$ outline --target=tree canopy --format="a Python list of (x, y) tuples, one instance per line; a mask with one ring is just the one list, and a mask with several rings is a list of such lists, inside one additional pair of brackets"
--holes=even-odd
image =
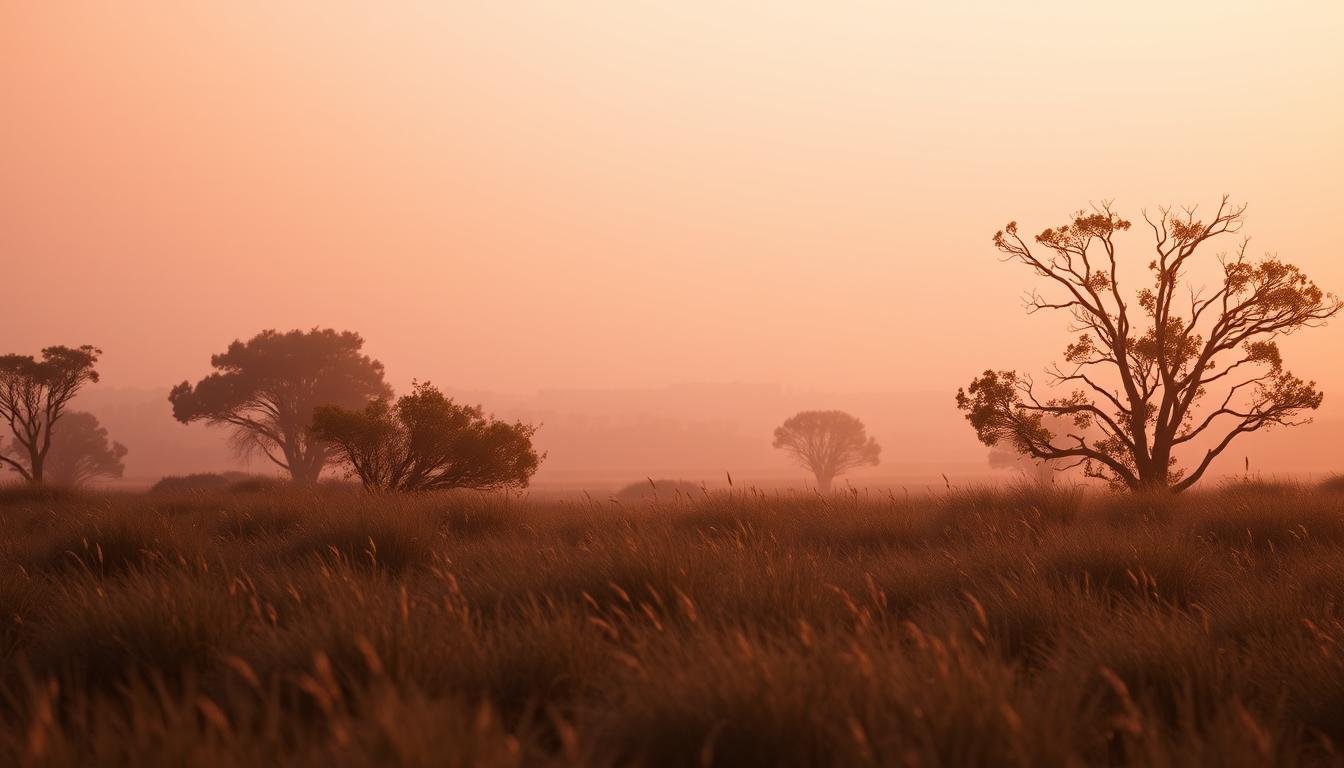
[(69, 411), (63, 419), (60, 428), (55, 434), (47, 460), (46, 472), (50, 483), (70, 487), (79, 487), (99, 478), (122, 478), (124, 471), (123, 459), (129, 450), (119, 442), (111, 441), (107, 430), (91, 412)]
[[(1195, 263), (1209, 241), (1241, 231), (1246, 208), (1223, 199), (1207, 222), (1193, 208), (1142, 215), (1155, 240), (1148, 284), (1132, 295), (1123, 290), (1115, 236), (1132, 226), (1107, 204), (1075, 214), (1068, 224), (1042, 231), (1029, 244), (1014, 221), (993, 236), (995, 247), (1010, 261), (1024, 264), (1055, 293), (1051, 298), (1032, 292), (1026, 303), (1028, 312), (1063, 311), (1076, 338), (1047, 372), (1049, 394), (1038, 388), (1032, 377), (1012, 370), (987, 370), (957, 394), (957, 402), (983, 442), (992, 446), (1002, 442), (1039, 459), (1065, 462), (1121, 487), (1184, 490), (1199, 481), (1216, 457), (1238, 436), (1272, 427), (1302, 424), (1324, 398), (1314, 384), (1286, 370), (1277, 340), (1302, 329), (1321, 325), (1341, 309), (1340, 299), (1321, 290), (1297, 267), (1274, 256), (1249, 258), (1245, 239), (1232, 253), (1218, 255), (1211, 288), (1194, 279)], [(1201, 451), (1188, 469), (1178, 464), (1177, 452), (1194, 444)], [(1044, 420), (1051, 415), (1069, 420), (1065, 429), (1053, 428)]]
[(242, 452), (257, 451), (288, 472), (296, 482), (314, 483), (334, 456), (333, 447), (312, 435), (309, 429), (315, 408), (326, 405), (358, 407), (371, 400), (390, 396), (382, 364), (362, 353), (363, 340), (358, 333), (315, 328), (309, 331), (263, 331), (246, 342), (234, 341), (225, 352), (211, 357), (211, 366), (217, 370), (193, 385), (185, 381), (172, 389), (169, 396), (175, 418), (184, 423), (202, 420), (210, 424), (232, 427), (234, 443)]
[(878, 464), (881, 448), (873, 438), (867, 436), (865, 427), (860, 420), (842, 410), (826, 411), (803, 411), (791, 417), (775, 430), (773, 446), (786, 451), (798, 465), (814, 473), (819, 490), (824, 493), (829, 492), (833, 479), (853, 468)]
[(374, 400), (358, 410), (331, 405), (317, 408), (312, 430), (315, 437), (332, 445), (338, 456), (367, 489), (382, 491), (427, 491), (463, 488), (486, 490), (526, 486), (544, 456), (538, 456), (530, 440), (536, 428), (519, 422), (509, 423), (485, 416), (480, 408), (456, 404), (427, 382), (414, 385), (413, 391), (392, 403), (385, 399)]
[(76, 347), (55, 346), (42, 349), (40, 358), (15, 354), (0, 355), (0, 421), (4, 422), (12, 436), (11, 447), (5, 452), (0, 452), (0, 465), (7, 465), (32, 484), (44, 483), (46, 460), (51, 449), (54, 429), (61, 420), (70, 401), (86, 384), (95, 383), (100, 379), (95, 367), (102, 350), (88, 345)]

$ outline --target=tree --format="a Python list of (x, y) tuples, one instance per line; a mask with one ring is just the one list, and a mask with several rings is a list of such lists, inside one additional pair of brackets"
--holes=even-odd
[(129, 451), (122, 443), (109, 441), (108, 430), (101, 426), (96, 416), (87, 412), (69, 411), (62, 421), (60, 430), (55, 434), (47, 460), (46, 472), (50, 482), (69, 487), (80, 487), (97, 478), (122, 478), (124, 471), (123, 459)]
[(536, 427), (520, 423), (506, 423), (484, 415), (479, 407), (457, 405), (429, 383), (415, 384), (411, 394), (402, 396), (394, 403), (378, 398), (359, 411), (338, 406), (323, 406), (316, 410), (312, 431), (315, 437), (332, 445), (338, 455), (369, 491), (428, 491), (464, 488), (483, 490), (526, 486), (544, 457), (537, 454), (530, 441)]
[(46, 460), (51, 447), (54, 428), (61, 419), (70, 400), (87, 384), (97, 382), (99, 377), (95, 367), (102, 350), (86, 345), (76, 348), (55, 346), (42, 349), (40, 360), (30, 356), (11, 354), (0, 356), (0, 419), (4, 420), (13, 436), (12, 457), (0, 453), (0, 464), (8, 465), (30, 483), (43, 484)]
[(224, 353), (211, 356), (211, 366), (217, 370), (193, 386), (186, 381), (173, 388), (169, 396), (175, 418), (184, 423), (203, 420), (209, 424), (232, 427), (234, 442), (241, 452), (258, 451), (275, 464), (288, 471), (296, 483), (314, 483), (334, 456), (333, 447), (313, 438), (309, 430), (314, 409), (323, 405), (358, 407), (372, 399), (390, 397), (382, 364), (360, 352), (364, 341), (356, 332), (315, 329), (282, 333), (266, 330), (246, 342), (234, 341)]
[(850, 469), (879, 463), (880, 447), (873, 438), (867, 436), (863, 422), (843, 411), (803, 411), (791, 417), (775, 430), (773, 447), (786, 450), (797, 464), (814, 473), (819, 491), (829, 493), (833, 479)]
[[(1055, 309), (1071, 316), (1070, 332), (1079, 334), (1048, 373), (1050, 387), (1061, 387), (1053, 397), (1037, 390), (1031, 377), (1011, 371), (986, 371), (957, 393), (957, 402), (983, 442), (992, 446), (1004, 441), (1038, 459), (1063, 461), (1122, 488), (1182, 491), (1199, 481), (1216, 457), (1238, 436), (1274, 426), (1300, 424), (1324, 399), (1314, 382), (1302, 380), (1285, 369), (1277, 340), (1301, 329), (1319, 326), (1341, 309), (1340, 299), (1321, 290), (1297, 267), (1274, 256), (1249, 259), (1245, 239), (1233, 253), (1218, 256), (1211, 290), (1195, 283), (1196, 256), (1210, 240), (1242, 230), (1245, 209), (1223, 199), (1208, 222), (1196, 218), (1196, 209), (1160, 209), (1155, 216), (1143, 215), (1156, 241), (1149, 285), (1130, 298), (1122, 288), (1114, 236), (1132, 226), (1105, 204), (1077, 213), (1067, 225), (1042, 231), (1031, 244), (1022, 238), (1014, 221), (992, 239), (1006, 260), (1024, 264), (1056, 291), (1055, 299), (1032, 293), (1025, 302), (1029, 313)], [(1190, 472), (1178, 466), (1177, 454), (1197, 439), (1203, 444)], [(1068, 418), (1074, 429), (1050, 429), (1043, 420), (1050, 415)], [(1081, 432), (1094, 427), (1093, 437)]]

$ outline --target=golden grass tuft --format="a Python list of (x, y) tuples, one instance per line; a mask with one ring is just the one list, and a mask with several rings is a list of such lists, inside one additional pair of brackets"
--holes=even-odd
[(473, 494), (379, 497), (337, 489), (253, 489), (246, 493), (67, 494), (13, 493), (0, 497), (0, 765), (299, 765), (1240, 765), (1337, 763), (1344, 745), (1344, 498), (1328, 489), (1240, 484), (1174, 498), (1092, 496), (1070, 488), (953, 489), (920, 498), (861, 492), (834, 495), (720, 491), (622, 503), (539, 503)]

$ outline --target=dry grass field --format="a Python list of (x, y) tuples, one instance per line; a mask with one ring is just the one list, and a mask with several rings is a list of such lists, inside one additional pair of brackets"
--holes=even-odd
[(1286, 765), (1344, 763), (1344, 492), (1248, 484), (1163, 499), (1092, 495), (1069, 489), (952, 490), (923, 498), (843, 493), (832, 498), (736, 491), (624, 506), (605, 500), (566, 505), (475, 495), (371, 497), (348, 491), (67, 495), (10, 489), (0, 500), (0, 763), (19, 765), (890, 765)]

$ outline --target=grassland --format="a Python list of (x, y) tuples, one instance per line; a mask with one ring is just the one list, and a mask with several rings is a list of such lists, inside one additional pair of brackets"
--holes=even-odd
[(1344, 493), (1249, 485), (1169, 498), (1093, 497), (1074, 490), (953, 491), (923, 499), (859, 494), (828, 498), (737, 491), (628, 507), (601, 500), (568, 505), (474, 496), (375, 498), (347, 491), (75, 496), (12, 491), (0, 497), (0, 764), (33, 765), (671, 765), (1181, 765), (1338, 764), (1344, 761)]

